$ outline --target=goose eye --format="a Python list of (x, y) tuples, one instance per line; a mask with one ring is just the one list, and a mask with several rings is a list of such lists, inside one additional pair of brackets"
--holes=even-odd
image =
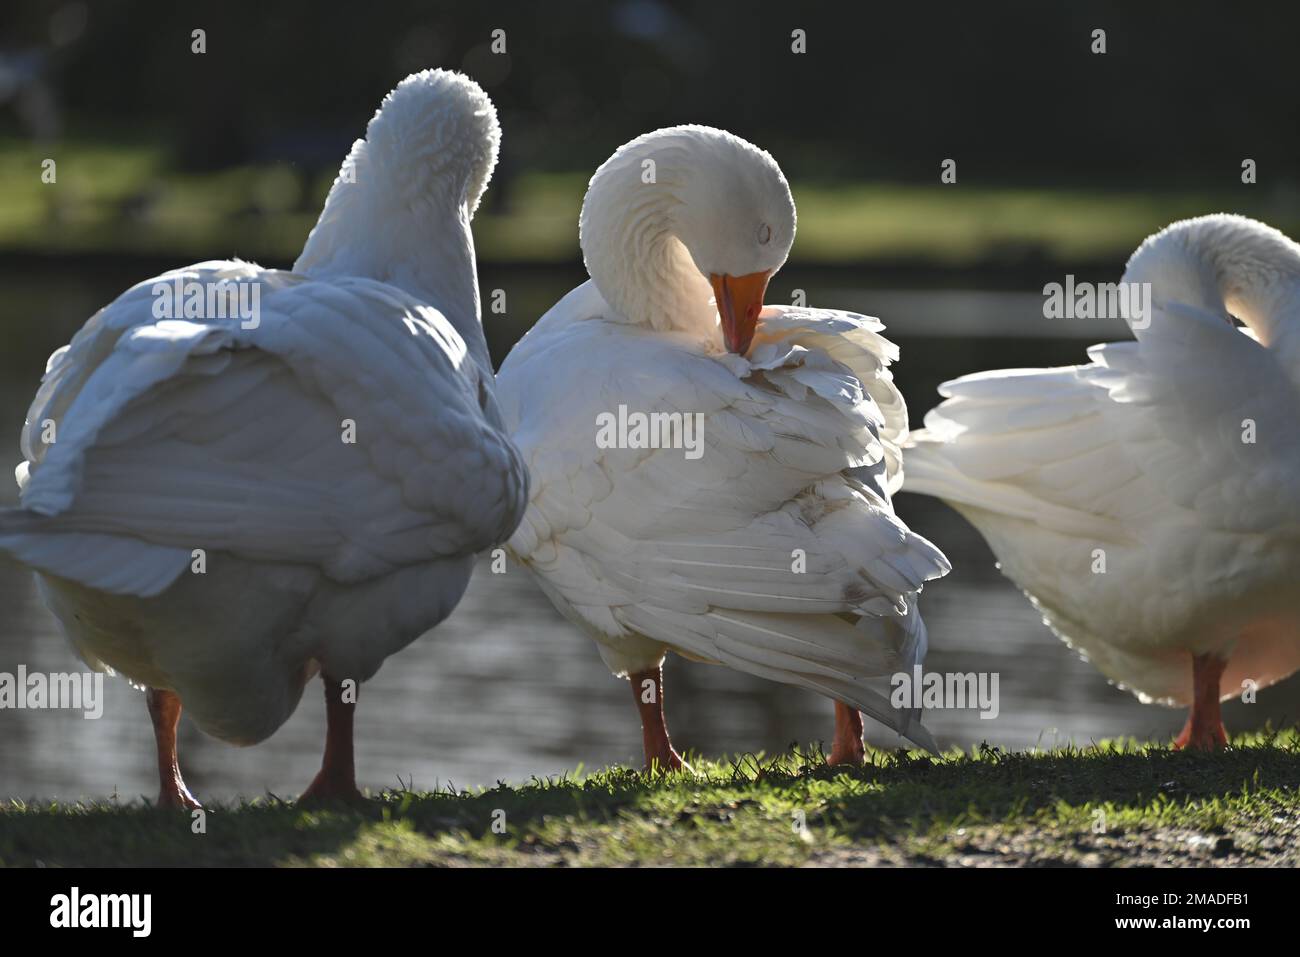
[(759, 245), (765, 245), (770, 242), (772, 231), (770, 225), (764, 223), (759, 226), (757, 238)]

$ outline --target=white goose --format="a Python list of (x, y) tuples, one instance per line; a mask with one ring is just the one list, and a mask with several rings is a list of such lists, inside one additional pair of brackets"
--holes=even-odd
[[(356, 799), (351, 730), (356, 688), (396, 652), (451, 613), (466, 587), (476, 552), (504, 540), (515, 528), (526, 500), (526, 473), (505, 432), (492, 396), (492, 372), (481, 327), (470, 221), (495, 164), (500, 133), (492, 103), (476, 84), (452, 72), (428, 71), (409, 77), (388, 95), (348, 158), (292, 273), (236, 261), (203, 263), (140, 283), (96, 314), (50, 362), (23, 434), (20, 507), (0, 513), (0, 546), (37, 570), (41, 592), (79, 654), (95, 668), (111, 669), (146, 687), (158, 745), (162, 805), (195, 806), (176, 761), (175, 729), (182, 703), (203, 730), (233, 744), (253, 744), (273, 733), (293, 713), (307, 680), (319, 669), (326, 687), (328, 730), (322, 769), (304, 797)], [(190, 294), (221, 290), (220, 281), (257, 307), (225, 320)], [(182, 288), (183, 318), (159, 318), (177, 281), (196, 285)]]
[[(889, 497), (901, 481), (899, 443), (907, 430), (905, 407), (886, 367), (897, 354), (876, 320), (848, 313), (776, 306), (760, 312), (768, 279), (786, 260), (795, 232), (795, 210), (787, 183), (773, 157), (728, 132), (687, 125), (647, 134), (623, 146), (595, 173), (582, 207), (581, 244), (591, 279), (557, 303), (514, 348), (499, 373), (497, 391), (510, 432), (528, 461), (532, 486), (526, 517), (508, 545), (563, 614), (595, 641), (612, 673), (629, 677), (641, 716), (646, 766), (682, 767), (664, 726), (660, 668), (666, 651), (815, 690), (837, 700), (834, 762), (862, 760), (862, 711), (926, 747), (935, 745), (914, 711), (896, 709), (872, 688), (871, 678), (909, 669), (925, 655), (926, 633), (915, 603), (921, 585), (950, 568), (942, 554), (895, 518)], [(694, 415), (702, 416), (702, 439), (696, 448), (613, 447), (597, 435), (621, 414), (635, 428), (639, 415), (679, 415), (679, 445), (689, 444)], [(625, 446), (643, 444), (630, 432)]]
[(964, 377), (940, 387), (947, 400), (931, 412), (908, 453), (908, 490), (942, 497), (970, 520), (987, 539), (1006, 574), (1030, 597), (1053, 630), (1113, 680), (1145, 700), (1191, 707), (1177, 745), (1212, 749), (1225, 743), (1219, 700), (1279, 681), (1300, 668), (1300, 412), (1300, 247), (1276, 230), (1240, 216), (1216, 215), (1176, 223), (1146, 240), (1128, 263), (1124, 282), (1151, 284), (1150, 325), (1131, 321), (1137, 340), (1093, 346), (1088, 364), (1065, 368), (992, 371)]

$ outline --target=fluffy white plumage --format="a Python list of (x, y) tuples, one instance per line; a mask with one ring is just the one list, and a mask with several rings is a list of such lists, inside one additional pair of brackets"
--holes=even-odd
[[(499, 134), (491, 102), (473, 82), (442, 70), (410, 76), (389, 95), (350, 155), (294, 272), (270, 270), (242, 262), (205, 262), (140, 283), (99, 312), (51, 362), (24, 429), (20, 508), (0, 513), (0, 546), (37, 570), (42, 592), (77, 650), (91, 665), (114, 669), (141, 685), (176, 691), (203, 730), (237, 744), (265, 739), (291, 714), (312, 672), (364, 681), (391, 655), (450, 614), (467, 584), (476, 552), (504, 540), (518, 524), (526, 498), (526, 472), (499, 419), (481, 327), (469, 219), (493, 167)], [(154, 287), (176, 279), (258, 286), (261, 310), (254, 328), (240, 318), (156, 318)], [(206, 573), (190, 572), (195, 549), (206, 552)], [(42, 441), (51, 421), (56, 441)]]
[[(1148, 328), (1134, 322), (1136, 340), (1093, 346), (1088, 364), (1064, 368), (992, 371), (967, 376), (940, 387), (947, 400), (931, 412), (908, 450), (907, 489), (944, 498), (981, 530), (1007, 574), (1041, 610), (1048, 625), (1110, 678), (1145, 699), (1186, 706), (1194, 698), (1191, 656), (1209, 654), (1228, 661), (1218, 691), (1224, 698), (1241, 694), (1246, 679), (1265, 687), (1300, 669), (1300, 437), (1300, 247), (1276, 230), (1242, 217), (1217, 215), (1176, 223), (1145, 241), (1129, 262), (1124, 281), (1152, 283), (1153, 309)], [(1097, 550), (1104, 552), (1105, 572), (1096, 573)]]
[[(775, 270), (784, 260), (794, 235), (794, 210), (785, 181), (771, 157), (730, 134), (701, 127), (681, 127), (643, 136), (619, 150), (594, 176), (582, 213), (582, 246), (593, 280), (575, 289), (548, 312), (510, 353), (498, 376), (498, 395), (513, 438), (527, 459), (532, 481), (529, 509), (509, 545), (565, 616), (598, 643), (606, 664), (619, 676), (658, 667), (666, 651), (814, 690), (854, 706), (929, 748), (934, 743), (914, 712), (896, 710), (872, 688), (871, 678), (909, 669), (925, 655), (926, 637), (915, 599), (923, 583), (948, 571), (944, 556), (895, 518), (889, 497), (901, 481), (899, 445), (907, 430), (906, 409), (887, 368), (898, 353), (873, 318), (819, 309), (767, 308), (746, 357), (724, 351), (707, 276)], [(704, 446), (697, 460), (678, 449), (600, 448), (596, 441), (597, 417), (622, 406), (633, 412), (702, 414)], [(645, 159), (656, 161), (657, 183), (642, 184)], [(797, 555), (806, 555), (806, 571), (794, 571)]]

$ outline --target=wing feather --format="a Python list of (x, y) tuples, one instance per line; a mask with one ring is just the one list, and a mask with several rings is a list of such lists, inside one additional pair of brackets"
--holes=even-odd
[[(1195, 510), (1199, 521), (1225, 532), (1247, 533), (1300, 523), (1300, 504), (1284, 492), (1300, 465), (1300, 450), (1291, 439), (1300, 398), (1274, 354), (1221, 318), (1189, 305), (1161, 304), (1139, 341), (1093, 346), (1089, 365), (1050, 369), (993, 371), (966, 376), (940, 386), (946, 400), (926, 416), (926, 429), (912, 435), (907, 489), (1037, 523), (1064, 533), (1131, 541), (1136, 518), (1148, 526), (1175, 521), (1182, 510)], [(1268, 440), (1245, 441), (1247, 423)], [(1204, 360), (1213, 355), (1213, 370)]]
[[(157, 549), (160, 568), (200, 547), (248, 558), (315, 565), (340, 582), (357, 582), (421, 561), (478, 551), (506, 538), (522, 514), (527, 485), (523, 464), (507, 438), (482, 370), (469, 360), (463, 343), (441, 314), (390, 286), (364, 279), (313, 280), (243, 264), (208, 263), (137, 285), (99, 313), (54, 358), (28, 415), (22, 443), (28, 459), (20, 501), (23, 512), (43, 516), (39, 529), (26, 519), (6, 518), (0, 526), (7, 546), (41, 569), (89, 583), (112, 581), (116, 592), (156, 593), (166, 576), (146, 561), (138, 579), (110, 575), (122, 548), (142, 557)], [(261, 313), (251, 329), (237, 319), (155, 319), (151, 286), (179, 278), (185, 281), (257, 283)], [(99, 560), (73, 555), (73, 543), (85, 536), (120, 537), (116, 549), (98, 549)], [(16, 547), (15, 538), (49, 535), (48, 543)], [(55, 442), (41, 443), (43, 423), (55, 424)]]

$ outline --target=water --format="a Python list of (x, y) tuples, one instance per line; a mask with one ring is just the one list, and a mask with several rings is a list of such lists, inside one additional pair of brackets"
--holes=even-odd
[[(362, 691), (356, 722), (358, 777), (363, 786), (486, 785), (641, 759), (639, 726), (628, 684), (610, 677), (591, 642), (562, 620), (521, 569), (493, 576), (484, 564), (453, 618), (394, 657)], [(943, 547), (956, 567), (948, 578), (926, 589), (922, 605), (933, 644), (927, 670), (1000, 673), (1000, 715), (983, 721), (975, 711), (930, 713), (926, 722), (943, 744), (1027, 747), (1129, 734), (1143, 738), (1173, 735), (1182, 724), (1182, 712), (1144, 705), (1114, 688), (1052, 636), (1023, 597), (994, 570), (992, 556), (974, 530), (939, 502), (904, 494), (898, 507), (911, 526)], [(904, 351), (899, 381), (918, 419), (941, 379), (983, 366), (1079, 361), (1085, 342), (1113, 334), (1099, 329), (1044, 328), (1039, 297), (1031, 294), (821, 291), (810, 285), (812, 299), (885, 316)], [(0, 797), (132, 799), (157, 792), (152, 735), (142, 696), (119, 679), (108, 679), (102, 719), (85, 721), (78, 712), (0, 710)], [(666, 707), (675, 742), (711, 755), (782, 748), (830, 737), (831, 703), (812, 694), (730, 671), (670, 657), (666, 670)], [(206, 737), (182, 720), (180, 749), (186, 779), (195, 793), (208, 799), (299, 793), (318, 769), (324, 729), (323, 699), (317, 682), (287, 724), (260, 746), (240, 750)], [(0, 436), (15, 436), (46, 355), (133, 277), (125, 276), (68, 285), (11, 276), (6, 283), (8, 311), (0, 320)], [(37, 597), (28, 571), (0, 556), (0, 673), (70, 671), (81, 667)], [(1294, 680), (1262, 693), (1259, 705), (1230, 704), (1225, 718), (1235, 731), (1294, 715), (1299, 684)], [(527, 291), (511, 301), (545, 303), (566, 289), (568, 276), (529, 278)], [(868, 724), (873, 744), (896, 745), (894, 734)], [(14, 488), (0, 476), (0, 504), (15, 501)], [(15, 450), (1, 464), (18, 462)]]

